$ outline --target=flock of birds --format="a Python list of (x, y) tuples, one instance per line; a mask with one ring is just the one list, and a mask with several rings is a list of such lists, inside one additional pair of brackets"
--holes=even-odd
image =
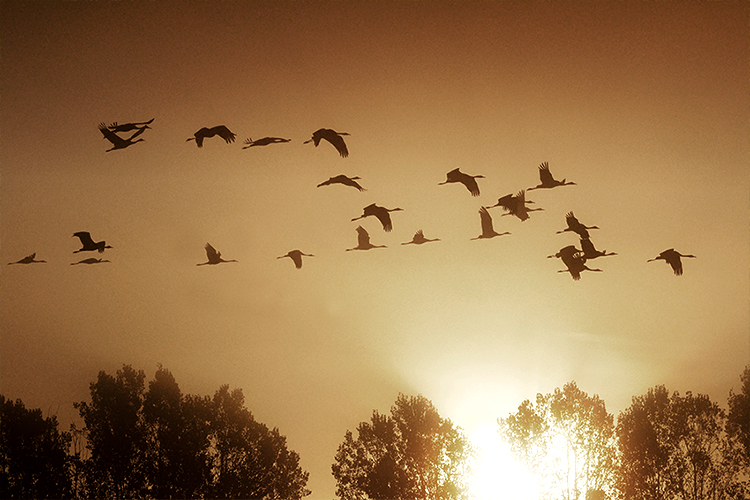
[[(494, 228), (489, 209), (502, 206), (505, 215), (515, 216), (522, 221), (528, 220), (531, 212), (544, 210), (528, 207), (535, 202), (525, 199), (526, 191), (576, 185), (566, 179), (558, 180), (551, 174), (548, 163), (544, 162), (538, 167), (540, 183), (533, 187), (500, 197), (495, 205), (479, 208), (481, 234), (471, 240), (486, 239), (511, 234), (507, 232), (498, 233)], [(547, 258), (559, 258), (566, 268), (557, 272), (569, 273), (574, 280), (579, 280), (583, 271), (603, 272), (602, 270), (588, 267), (587, 262), (600, 257), (616, 255), (617, 253), (597, 250), (590, 238), (589, 230), (600, 228), (583, 224), (569, 211), (565, 218), (568, 227), (556, 233), (572, 232), (578, 235), (581, 248), (571, 245), (566, 246)], [(126, 148), (144, 140), (142, 136), (154, 119), (148, 121), (119, 124), (115, 122), (108, 126), (101, 122), (98, 128), (104, 137), (113, 145), (104, 152)], [(344, 138), (348, 133), (322, 128), (313, 132), (312, 137), (302, 144), (313, 143), (317, 147), (323, 139), (331, 144), (344, 159), (350, 154)], [(217, 136), (229, 144), (236, 142), (236, 134), (224, 125), (204, 127), (195, 132), (187, 141), (194, 141), (200, 149), (205, 140)], [(399, 208), (386, 208), (373, 203), (363, 208), (363, 214), (351, 220), (355, 221), (372, 216), (378, 219), (386, 232), (392, 231), (393, 225), (390, 213), (403, 210)], [(457, 168), (446, 173), (446, 180), (438, 185), (462, 183), (473, 197), (479, 196), (480, 191), (477, 180), (484, 175), (468, 175)], [(662, 260), (671, 266), (676, 276), (683, 275), (682, 258), (695, 258), (694, 255), (680, 253), (671, 248), (646, 262)], [(95, 251), (101, 253), (112, 247), (104, 241), (94, 241), (89, 232), (81, 231), (72, 234), (81, 241), (81, 248), (72, 253)], [(341, 174), (330, 178), (316, 186), (321, 187), (336, 184), (352, 187), (360, 191), (366, 191), (357, 181), (362, 179)], [(356, 228), (357, 236), (357, 246), (345, 250), (367, 250), (386, 247), (371, 243), (369, 232), (360, 225)], [(239, 261), (222, 259), (221, 252), (206, 242), (207, 261), (196, 266), (213, 265)], [(291, 142), (290, 138), (264, 137), (256, 140), (246, 139), (243, 148)], [(290, 258), (298, 270), (302, 267), (302, 257), (314, 257), (299, 250), (292, 250), (277, 259)], [(410, 241), (402, 243), (419, 245), (440, 240), (426, 238), (420, 228)], [(36, 252), (22, 259), (8, 264), (46, 263), (44, 260), (36, 260)], [(106, 259), (90, 257), (70, 265), (109, 263)], [(127, 137), (119, 134), (135, 131)]]

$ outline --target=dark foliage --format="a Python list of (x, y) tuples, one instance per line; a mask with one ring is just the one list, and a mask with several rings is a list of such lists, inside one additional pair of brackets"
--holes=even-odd
[(56, 417), (43, 418), (40, 409), (28, 410), (20, 400), (14, 402), (0, 394), (0, 498), (68, 498), (71, 492), (68, 468), (67, 452), (71, 439), (68, 433), (58, 431)]

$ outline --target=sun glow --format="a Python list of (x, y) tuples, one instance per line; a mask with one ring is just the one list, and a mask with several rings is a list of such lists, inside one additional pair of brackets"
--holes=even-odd
[(523, 465), (519, 464), (512, 456), (509, 446), (501, 439), (497, 432), (497, 425), (489, 424), (476, 428), (470, 437), (472, 444), (477, 448), (477, 463), (471, 486), (471, 496), (477, 500), (507, 499), (522, 500), (536, 500), (538, 496), (538, 488), (533, 478)]

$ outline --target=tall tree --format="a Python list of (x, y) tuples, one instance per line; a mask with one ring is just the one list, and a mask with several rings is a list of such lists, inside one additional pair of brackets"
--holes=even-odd
[(470, 466), (473, 452), (467, 437), (447, 419), (441, 418), (431, 402), (422, 396), (410, 397), (400, 394), (391, 410), (391, 416), (383, 415), (374, 410), (371, 422), (361, 422), (357, 429), (359, 438), (354, 439), (353, 434), (347, 430), (343, 443), (338, 448), (332, 470), (337, 483), (336, 495), (346, 500), (382, 499), (468, 499), (467, 472)]
[(97, 381), (91, 384), (91, 402), (75, 403), (86, 425), (76, 434), (86, 438), (90, 456), (86, 460), (77, 452), (77, 471), (85, 471), (85, 484), (75, 486), (78, 491), (96, 497), (217, 498), (298, 499), (310, 493), (306, 488), (308, 474), (299, 467), (299, 455), (287, 449), (285, 437), (256, 421), (245, 407), (242, 391), (238, 389), (230, 393), (227, 386), (220, 387), (213, 398), (183, 395), (172, 374), (160, 366), (145, 392), (144, 387), (145, 374), (125, 365), (114, 377), (100, 371)]
[(656, 386), (643, 396), (633, 398), (631, 406), (619, 415), (617, 430), (621, 464), (618, 479), (618, 487), (623, 497), (628, 499), (677, 498), (687, 500), (727, 498), (730, 476), (727, 469), (726, 444), (724, 429), (726, 418), (725, 412), (705, 395), (694, 395), (688, 391), (684, 397), (675, 392), (670, 396), (665, 386)]
[(145, 459), (147, 436), (142, 413), (145, 374), (142, 370), (136, 371), (130, 366), (126, 365), (113, 376), (100, 371), (96, 382), (90, 383), (91, 403), (81, 402), (74, 404), (84, 421), (87, 432), (87, 445), (91, 452), (88, 485), (94, 495), (104, 497), (138, 497), (146, 494), (147, 486)]
[(739, 393), (730, 392), (728, 401), (729, 411), (727, 417), (726, 431), (728, 440), (728, 446), (727, 457), (730, 462), (729, 467), (732, 473), (731, 490), (732, 498), (750, 498), (750, 365), (747, 365), (740, 377), (742, 385)]
[(527, 400), (518, 407), (518, 412), (498, 421), (501, 433), (509, 444), (513, 455), (537, 477), (542, 498), (563, 498), (567, 500), (582, 498), (595, 498), (610, 490), (615, 469), (615, 452), (613, 416), (607, 412), (604, 402), (597, 396), (589, 396), (578, 388), (575, 382), (571, 382), (547, 395), (538, 394), (534, 403)]
[(160, 366), (144, 397), (143, 414), (149, 437), (147, 464), (149, 481), (152, 486), (151, 494), (157, 498), (193, 498), (205, 494), (211, 477), (211, 468), (209, 452), (210, 426), (211, 412), (209, 399), (183, 395), (172, 373)]
[(218, 498), (249, 498), (269, 500), (274, 499), (299, 499), (311, 493), (305, 488), (309, 474), (300, 468), (298, 454), (287, 449), (285, 437), (279, 434), (278, 429), (269, 430), (264, 424), (257, 422), (244, 406), (244, 396), (240, 389), (229, 392), (228, 386), (224, 385), (214, 394), (212, 410), (212, 433), (214, 469), (214, 482), (211, 496)]
[(55, 416), (44, 418), (40, 409), (26, 409), (20, 398), (14, 402), (0, 394), (0, 498), (67, 498), (71, 494), (70, 481), (68, 474), (67, 452), (71, 439), (70, 434), (58, 431), (58, 424)]

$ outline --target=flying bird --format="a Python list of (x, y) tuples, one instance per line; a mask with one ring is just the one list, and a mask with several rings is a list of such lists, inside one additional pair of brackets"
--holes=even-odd
[(582, 271), (586, 270), (594, 272), (604, 272), (600, 269), (593, 269), (588, 267), (585, 263), (586, 262), (585, 258), (580, 257), (576, 257), (566, 264), (567, 269), (558, 271), (559, 273), (566, 272), (570, 272), (572, 279), (576, 281), (580, 280), (581, 274)]
[(373, 245), (370, 241), (369, 233), (361, 226), (358, 226), (356, 229), (358, 236), (358, 245), (352, 248), (346, 249), (346, 251), (359, 250), (368, 250), (374, 248), (386, 248), (386, 245)]
[(21, 264), (42, 263), (46, 263), (46, 261), (44, 260), (35, 260), (36, 253), (33, 253), (29, 255), (18, 261), (8, 263), (9, 265), (16, 264)]
[(476, 179), (477, 178), (484, 178), (484, 175), (471, 175), (461, 172), (458, 167), (446, 174), (446, 181), (437, 184), (440, 185), (444, 185), (450, 183), (460, 182), (468, 189), (472, 196), (479, 196), (480, 192)]
[(243, 143), (247, 145), (242, 148), (247, 149), (251, 147), (258, 146), (265, 146), (270, 144), (281, 143), (286, 143), (291, 141), (291, 139), (287, 139), (275, 137), (266, 137), (256, 140), (252, 140), (251, 138), (247, 138)]
[(91, 258), (84, 259), (78, 262), (72, 263), (70, 264), (72, 265), (85, 264), (94, 264), (112, 262), (108, 260), (101, 258), (95, 258), (91, 257)]
[(339, 132), (329, 129), (321, 128), (313, 133), (312, 138), (304, 142), (303, 145), (312, 142), (317, 147), (322, 139), (324, 139), (334, 146), (341, 156), (342, 157), (347, 157), (349, 153), (342, 135), (350, 135), (345, 132)]
[(299, 269), (302, 267), (302, 256), (313, 257), (315, 255), (310, 254), (306, 254), (298, 250), (293, 250), (282, 256), (277, 257), (277, 259), (281, 259), (287, 257), (291, 258), (294, 263), (296, 268)]
[(479, 211), (481, 224), (482, 232), (478, 237), (472, 239), (472, 240), (493, 238), (493, 237), (511, 234), (510, 232), (497, 233), (494, 229), (492, 219), (486, 207), (481, 207)]
[(151, 120), (144, 122), (134, 122), (123, 124), (119, 124), (115, 122), (109, 125), (108, 129), (115, 133), (131, 131), (131, 130), (143, 128), (150, 128), (149, 125), (154, 121), (153, 117)]
[(203, 263), (196, 264), (197, 266), (208, 265), (215, 265), (220, 263), (233, 262), (239, 262), (235, 260), (224, 260), (221, 256), (221, 252), (218, 251), (208, 243), (206, 243), (205, 248), (208, 260), (207, 262)]
[(566, 214), (566, 222), (568, 227), (563, 230), (557, 232), (556, 234), (560, 234), (569, 231), (575, 232), (582, 239), (588, 239), (590, 235), (589, 236), (588, 229), (599, 229), (598, 226), (586, 226), (579, 222), (572, 211)]
[(211, 128), (204, 127), (194, 133), (194, 136), (187, 139), (187, 141), (194, 140), (199, 148), (203, 146), (204, 139), (213, 137), (217, 135), (223, 139), (228, 144), (235, 142), (236, 135), (223, 125), (219, 125)]
[(78, 237), (82, 244), (82, 248), (73, 252), (74, 253), (78, 253), (84, 251), (97, 251), (102, 254), (106, 248), (114, 248), (106, 244), (105, 241), (94, 242), (90, 235), (90, 233), (85, 231), (81, 231), (73, 234), (73, 237)]
[(407, 242), (402, 243), (402, 245), (415, 244), (420, 245), (429, 242), (440, 241), (440, 239), (429, 239), (424, 236), (423, 232), (420, 228), (414, 235), (412, 240)]
[(354, 221), (370, 216), (374, 216), (378, 218), (386, 232), (390, 232), (392, 229), (392, 221), (389, 212), (398, 211), (402, 211), (401, 208), (388, 209), (374, 204), (369, 205), (363, 209), (363, 215), (352, 219)]
[(345, 175), (341, 174), (330, 178), (328, 180), (321, 183), (316, 186), (320, 187), (337, 183), (353, 187), (357, 189), (361, 192), (366, 190), (356, 181), (362, 179), (357, 176), (349, 178)]
[(557, 271), (560, 272), (569, 272), (574, 281), (580, 280), (580, 273), (585, 270), (597, 272), (602, 272), (602, 270), (589, 268), (585, 263), (586, 259), (582, 251), (577, 249), (574, 245), (569, 245), (559, 250), (556, 254), (547, 256), (550, 258), (560, 258), (568, 269)]
[(611, 252), (606, 252), (606, 250), (600, 251), (596, 249), (592, 241), (588, 238), (581, 238), (581, 245), (583, 254), (586, 260), (589, 260), (603, 256), (608, 256), (617, 255), (617, 253)]
[(135, 133), (128, 138), (122, 138), (108, 128), (104, 123), (100, 123), (99, 128), (104, 137), (112, 143), (113, 147), (104, 152), (108, 152), (113, 150), (126, 148), (138, 142), (145, 141), (141, 138), (135, 139), (145, 131), (146, 127), (139, 128)]
[(662, 252), (656, 257), (647, 261), (648, 262), (659, 260), (663, 260), (671, 266), (673, 270), (675, 275), (680, 276), (683, 274), (683, 269), (681, 259), (681, 257), (688, 258), (697, 258), (693, 255), (684, 255), (676, 251), (672, 248), (671, 248)]
[(575, 185), (575, 182), (567, 182), (565, 178), (561, 181), (554, 179), (549, 169), (548, 162), (544, 162), (538, 167), (541, 183), (537, 186), (528, 188), (528, 190), (540, 189), (544, 188), (549, 189), (559, 186), (571, 185)]
[(528, 212), (535, 211), (543, 211), (543, 208), (529, 208), (525, 205), (535, 202), (525, 199), (525, 190), (521, 190), (515, 195), (509, 194), (499, 198), (497, 203), (487, 208), (502, 207), (507, 212), (501, 215), (512, 215), (518, 217), (523, 222), (529, 218)]

